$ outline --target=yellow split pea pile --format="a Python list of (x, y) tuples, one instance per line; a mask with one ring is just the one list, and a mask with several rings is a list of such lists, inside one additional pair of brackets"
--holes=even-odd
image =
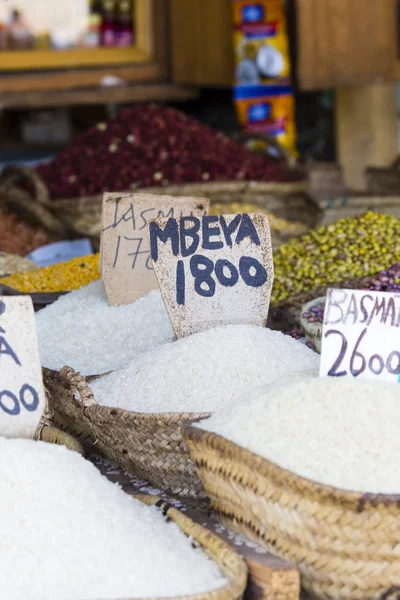
[(100, 278), (99, 261), (99, 254), (76, 258), (69, 261), (53, 265), (27, 273), (14, 274), (12, 276), (0, 279), (0, 283), (20, 292), (33, 293), (60, 292), (74, 290), (86, 285), (91, 282)]
[(279, 247), (274, 254), (275, 276), (271, 301), (276, 303), (304, 292), (347, 280), (365, 277), (375, 274), (398, 262), (400, 254), (400, 221), (393, 216), (369, 212), (357, 218), (350, 217), (312, 231)]

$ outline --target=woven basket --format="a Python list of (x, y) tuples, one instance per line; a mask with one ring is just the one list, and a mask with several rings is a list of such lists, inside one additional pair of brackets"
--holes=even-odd
[(316, 597), (326, 600), (375, 600), (379, 598), (399, 598), (400, 590), (400, 496), (363, 494), (331, 488), (297, 476), (217, 435), (186, 425), (183, 432), (200, 477), (219, 518), (223, 523), (264, 546), (272, 553), (297, 565), (301, 574), (303, 587)]
[(391, 164), (386, 167), (368, 167), (365, 172), (367, 181), (368, 189), (375, 194), (396, 195), (400, 195), (400, 157), (397, 157)]
[(93, 449), (120, 465), (123, 469), (136, 474), (153, 485), (183, 499), (201, 509), (207, 508), (209, 504), (180, 431), (182, 424), (209, 417), (210, 413), (163, 413), (155, 414), (137, 413), (120, 409), (98, 405), (85, 379), (70, 368), (65, 366), (60, 372), (43, 369), (44, 381), (49, 394), (50, 421), (59, 429), (66, 431), (80, 441), (83, 445)]
[[(7, 166), (1, 171), (0, 178), (0, 201), (25, 221), (40, 227), (50, 235), (52, 241), (60, 240), (66, 237), (66, 230), (60, 218), (50, 210), (51, 203), (49, 201), (48, 193), (46, 185), (39, 177), (34, 170), (27, 167), (15, 166)], [(34, 198), (31, 195), (23, 186), (25, 184), (30, 184), (33, 190)]]
[(186, 535), (208, 555), (210, 559), (216, 563), (228, 582), (224, 587), (213, 591), (197, 595), (181, 596), (170, 600), (238, 600), (242, 598), (247, 584), (248, 572), (247, 566), (244, 559), (238, 554), (225, 542), (208, 530), (197, 524), (177, 509), (172, 506), (158, 497), (140, 494), (134, 497), (149, 506), (157, 506), (163, 513), (166, 518), (176, 524), (181, 530)]

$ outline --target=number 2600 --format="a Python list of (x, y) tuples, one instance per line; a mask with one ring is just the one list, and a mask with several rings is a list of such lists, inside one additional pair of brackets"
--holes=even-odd
[[(392, 351), (386, 360), (380, 354), (374, 354), (368, 358), (364, 356), (359, 349), (361, 344), (367, 333), (367, 328), (365, 328), (360, 335), (351, 354), (349, 366), (351, 376), (356, 377), (362, 373), (367, 369), (375, 375), (380, 375), (385, 368), (389, 374), (399, 375), (400, 371), (400, 352), (396, 351)], [(324, 336), (326, 338), (331, 335), (338, 335), (341, 339), (341, 347), (337, 358), (328, 372), (329, 376), (341, 377), (347, 375), (347, 370), (339, 371), (347, 352), (348, 346), (348, 342), (344, 334), (340, 331), (331, 329), (326, 332)]]

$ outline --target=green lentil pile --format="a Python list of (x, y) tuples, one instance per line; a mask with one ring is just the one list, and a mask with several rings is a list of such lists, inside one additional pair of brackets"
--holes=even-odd
[(366, 277), (387, 268), (399, 260), (400, 252), (400, 221), (393, 216), (369, 212), (357, 218), (351, 217), (342, 219), (333, 224), (323, 226), (285, 244), (280, 246), (274, 253), (274, 261), (275, 277), (271, 299), (274, 304), (299, 294), (348, 279)]

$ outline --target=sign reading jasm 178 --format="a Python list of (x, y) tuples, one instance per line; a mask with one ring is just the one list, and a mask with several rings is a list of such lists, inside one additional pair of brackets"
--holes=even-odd
[(324, 315), (320, 368), (320, 376), (349, 377), (382, 380), (396, 382), (400, 382), (400, 294), (367, 290), (328, 289)]
[(188, 197), (177, 197), (139, 193), (132, 194), (110, 193), (104, 195), (102, 213), (101, 254), (101, 272), (109, 304), (114, 305), (129, 304), (153, 289), (157, 288), (157, 282), (150, 257), (150, 249), (148, 243), (148, 224), (152, 219), (164, 217), (180, 217), (186, 215), (193, 215), (200, 216), (208, 213), (209, 203), (208, 199)]
[(270, 230), (267, 216), (261, 213), (213, 216), (158, 219), (150, 222), (150, 238), (151, 256), (158, 281), (176, 335), (180, 337), (218, 325), (229, 324), (250, 324), (264, 326), (267, 320), (273, 277), (273, 266)]

